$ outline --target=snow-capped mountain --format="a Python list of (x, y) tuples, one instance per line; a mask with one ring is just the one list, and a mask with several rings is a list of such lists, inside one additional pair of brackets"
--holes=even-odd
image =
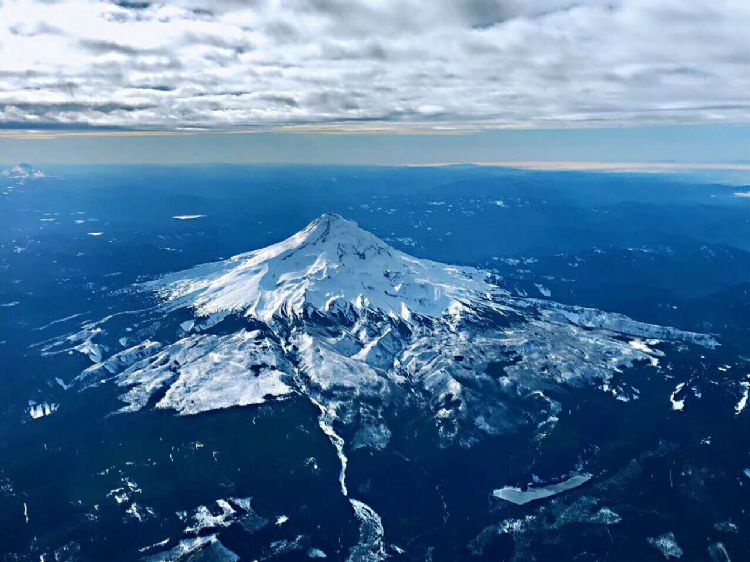
[[(303, 230), (272, 246), (165, 276), (136, 288), (156, 293), (159, 303), (141, 314), (125, 334), (108, 319), (83, 326), (84, 330), (46, 346), (46, 354), (77, 349), (95, 362), (74, 381), (79, 389), (111, 381), (123, 388), (124, 412), (153, 406), (186, 415), (235, 406), (245, 406), (296, 395), (308, 400), (320, 410), (319, 426), (335, 447), (341, 461), (341, 492), (346, 495), (347, 450), (355, 447), (386, 448), (403, 417), (422, 419), (433, 426), (436, 443), (470, 445), (483, 438), (527, 428), (542, 439), (556, 424), (560, 395), (585, 385), (597, 387), (623, 401), (634, 398), (626, 376), (614, 378), (638, 363), (655, 370), (673, 342), (711, 347), (717, 344), (711, 336), (638, 322), (618, 314), (510, 295), (488, 272), (415, 258), (399, 251), (340, 216), (324, 214)], [(363, 502), (350, 499), (368, 537), (379, 526), (377, 515)], [(383, 545), (376, 542), (362, 546), (377, 561)], [(113, 354), (117, 341), (128, 347)]]
[[(98, 323), (69, 339), (95, 362), (77, 380), (84, 386), (112, 378), (124, 389), (125, 410), (132, 411), (145, 406), (153, 395), (164, 393), (154, 406), (188, 414), (237, 405), (260, 403), (269, 397), (300, 393), (325, 406), (336, 417), (379, 439), (360, 437), (357, 442), (384, 445), (391, 430), (379, 411), (411, 402), (433, 418), (441, 439), (468, 443), (484, 434), (496, 434), (524, 424), (502, 396), (525, 396), (548, 403), (544, 390), (595, 383), (626, 400), (627, 389), (606, 386), (615, 373), (640, 361), (657, 367), (664, 342), (684, 342), (706, 346), (716, 345), (710, 336), (637, 322), (618, 314), (509, 295), (487, 272), (410, 257), (338, 215), (326, 214), (286, 240), (265, 248), (162, 277), (138, 288), (156, 292), (162, 302), (152, 313), (180, 323), (175, 341), (144, 340), (106, 358), (106, 329)], [(184, 321), (185, 310), (194, 318)]]
[(10, 168), (2, 171), (0, 174), (4, 177), (15, 180), (27, 180), (44, 178), (46, 175), (43, 171), (36, 169), (31, 165), (27, 163), (20, 163)]

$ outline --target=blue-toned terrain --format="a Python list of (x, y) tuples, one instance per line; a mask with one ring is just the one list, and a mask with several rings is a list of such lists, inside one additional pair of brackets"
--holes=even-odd
[(287, 560), (606, 560), (743, 560), (750, 551), (750, 247), (749, 188), (669, 175), (535, 172), (468, 166), (421, 168), (297, 166), (68, 167), (19, 165), (0, 175), (0, 537), (0, 560), (178, 560), (182, 561)]

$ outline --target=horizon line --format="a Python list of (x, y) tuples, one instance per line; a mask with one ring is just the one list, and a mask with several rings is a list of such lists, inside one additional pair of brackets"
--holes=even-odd
[(141, 137), (168, 137), (212, 135), (305, 135), (314, 134), (318, 135), (415, 136), (448, 136), (475, 135), (494, 132), (572, 131), (619, 130), (677, 128), (750, 127), (750, 122), (738, 121), (709, 122), (705, 121), (659, 122), (626, 122), (614, 120), (591, 122), (508, 123), (504, 124), (487, 122), (380, 122), (376, 121), (364, 123), (342, 122), (293, 124), (251, 125), (225, 129), (219, 128), (119, 128), (75, 126), (35, 127), (30, 123), (23, 126), (4, 128), (0, 121), (0, 139), (15, 140), (52, 140), (65, 138), (96, 137), (126, 138)]
[[(750, 162), (690, 162), (666, 161), (622, 162), (578, 160), (510, 160), (508, 161), (463, 161), (391, 163), (313, 162), (296, 161), (282, 162), (246, 162), (224, 161), (186, 162), (116, 162), (76, 163), (48, 161), (38, 161), (33, 165), (46, 166), (155, 166), (215, 166), (260, 167), (297, 166), (324, 167), (328, 166), (351, 167), (416, 168), (439, 168), (462, 167), (497, 168), (537, 171), (578, 171), (636, 173), (664, 173), (684, 171), (750, 171)], [(4, 166), (15, 166), (24, 162), (0, 162)]]

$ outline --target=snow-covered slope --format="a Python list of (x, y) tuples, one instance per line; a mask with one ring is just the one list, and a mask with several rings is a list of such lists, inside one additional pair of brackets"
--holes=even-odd
[(337, 215), (327, 214), (315, 220), (303, 230), (283, 241), (263, 249), (239, 255), (225, 261), (197, 267), (188, 271), (167, 276), (152, 284), (166, 299), (179, 305), (190, 304), (201, 315), (223, 312), (241, 312), (267, 321), (278, 315), (300, 316), (308, 305), (324, 313), (349, 308), (361, 309), (370, 307), (407, 320), (411, 312), (437, 317), (453, 304), (484, 293), (491, 288), (483, 282), (485, 274), (472, 268), (462, 268), (414, 258), (391, 247), (373, 235)]

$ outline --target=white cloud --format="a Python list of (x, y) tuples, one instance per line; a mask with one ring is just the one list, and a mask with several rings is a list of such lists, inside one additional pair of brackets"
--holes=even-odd
[(80, 0), (0, 0), (0, 128), (93, 126), (169, 129), (368, 123), (395, 126), (543, 127), (696, 122), (747, 122), (750, 115), (750, 51), (746, 32), (750, 27), (750, 4), (745, 0), (543, 0), (532, 2), (515, 0), (177, 0), (171, 2)]

